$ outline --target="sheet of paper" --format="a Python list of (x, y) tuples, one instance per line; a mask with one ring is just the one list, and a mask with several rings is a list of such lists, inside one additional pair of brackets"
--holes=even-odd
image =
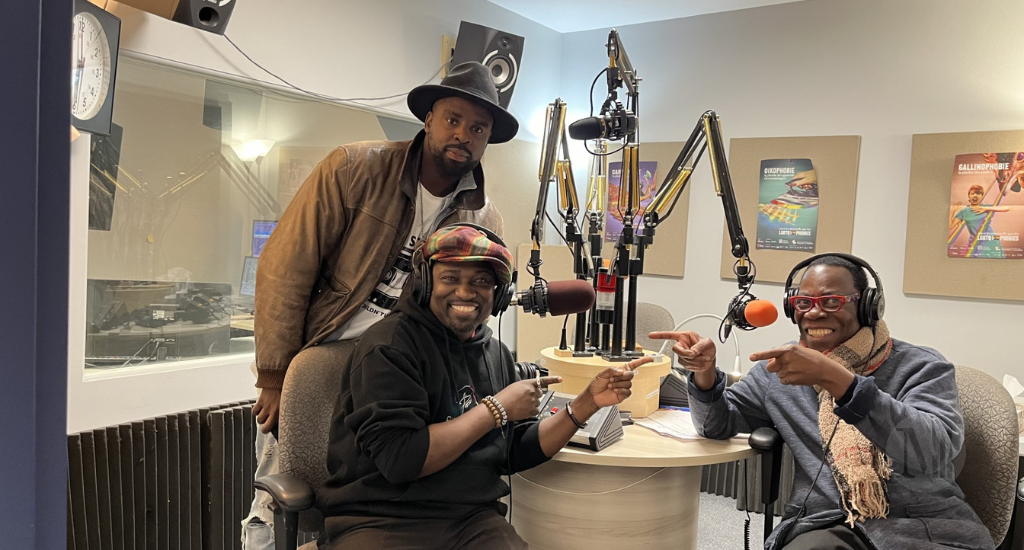
[(654, 431), (661, 435), (681, 439), (704, 439), (697, 432), (693, 424), (689, 411), (660, 409), (646, 417), (634, 419), (634, 423), (638, 425)]
[[(663, 436), (686, 440), (705, 439), (697, 433), (692, 421), (691, 414), (687, 409), (663, 409), (658, 410), (644, 418), (633, 418), (634, 424), (647, 428)], [(730, 439), (745, 441), (749, 439), (749, 433), (740, 433)]]
[(1022, 392), (1024, 392), (1024, 388), (1016, 378), (1008, 374), (1003, 376), (1003, 386), (1011, 395), (1015, 397), (1021, 395)]

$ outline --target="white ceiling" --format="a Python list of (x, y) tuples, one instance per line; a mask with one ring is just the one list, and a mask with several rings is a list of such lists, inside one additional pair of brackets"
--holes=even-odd
[(594, 0), (488, 0), (493, 3), (561, 33), (573, 32), (657, 21), (778, 4), (795, 2), (800, 0)]

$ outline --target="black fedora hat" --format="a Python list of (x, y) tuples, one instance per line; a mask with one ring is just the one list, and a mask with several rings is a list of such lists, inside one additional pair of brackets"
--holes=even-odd
[(519, 123), (513, 115), (500, 106), (497, 90), (491, 79), (490, 72), (482, 63), (471, 61), (454, 66), (439, 84), (429, 84), (418, 86), (409, 92), (407, 100), (408, 107), (417, 118), (423, 122), (437, 100), (449, 97), (461, 97), (477, 102), (489, 110), (493, 118), (493, 126), (489, 143), (503, 143), (512, 139), (518, 131)]

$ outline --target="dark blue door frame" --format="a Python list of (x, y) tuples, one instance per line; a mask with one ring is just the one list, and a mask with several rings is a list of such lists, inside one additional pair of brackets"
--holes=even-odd
[(72, 0), (5, 0), (0, 25), (0, 151), (0, 424), (0, 522), (0, 548), (60, 550), (66, 546), (66, 442), (69, 207), (70, 121), (70, 89)]

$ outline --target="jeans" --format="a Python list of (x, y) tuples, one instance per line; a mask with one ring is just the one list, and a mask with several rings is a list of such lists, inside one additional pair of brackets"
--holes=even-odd
[[(268, 492), (256, 490), (249, 514), (241, 523), (241, 538), (244, 550), (274, 550), (273, 526), (274, 516), (269, 506), (273, 501)], [(256, 427), (257, 431), (255, 449), (258, 465), (254, 477), (258, 479), (264, 476), (279, 473), (280, 469), (277, 451), (277, 441), (271, 433), (263, 434), (257, 422)]]

